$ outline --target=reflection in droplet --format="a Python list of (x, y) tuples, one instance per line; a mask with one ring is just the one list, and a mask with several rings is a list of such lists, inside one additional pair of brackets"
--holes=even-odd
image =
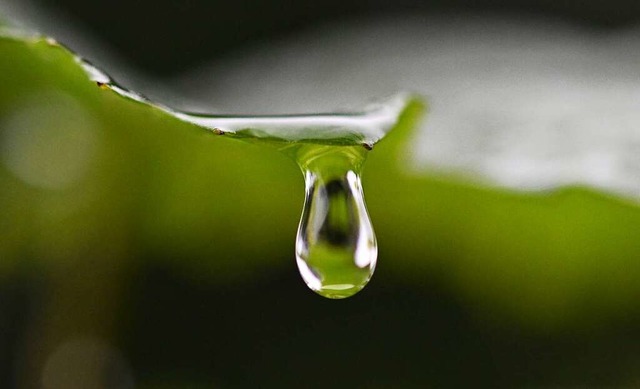
[(339, 299), (349, 297), (361, 290), (369, 281), (374, 271), (377, 259), (377, 243), (371, 222), (365, 205), (363, 193), (360, 182), (359, 171), (365, 156), (365, 149), (361, 147), (317, 146), (308, 145), (297, 148), (295, 155), (305, 175), (305, 200), (296, 242), (296, 259), (300, 273), (308, 287), (324, 297)]
[(5, 167), (18, 178), (30, 185), (43, 189), (61, 190), (71, 186), (85, 175), (95, 155), (97, 143), (97, 130), (95, 122), (80, 103), (68, 95), (52, 92), (32, 96), (8, 114), (0, 124), (2, 130), (0, 134), (1, 160)]

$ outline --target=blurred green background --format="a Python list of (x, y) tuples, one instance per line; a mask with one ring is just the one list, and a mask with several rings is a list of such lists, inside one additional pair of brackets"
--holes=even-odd
[[(428, 113), (414, 106), (400, 126), (370, 154), (363, 177), (367, 203), (380, 244), (379, 265), (371, 284), (357, 296), (343, 301), (325, 300), (306, 289), (297, 273), (293, 253), (295, 232), (303, 198), (303, 179), (294, 163), (269, 148), (212, 135), (95, 86), (67, 52), (45, 41), (0, 39), (0, 388), (314, 388), (318, 387), (389, 388), (459, 387), (634, 387), (640, 385), (640, 238), (640, 210), (636, 203), (579, 186), (540, 193), (529, 193), (472, 185), (459, 178), (407, 172), (410, 133), (418, 120), (429, 120)], [(117, 4), (101, 15), (98, 5), (68, 2), (65, 10), (94, 28), (93, 33), (108, 39), (143, 72), (165, 75), (257, 37), (264, 41), (320, 19), (377, 11), (376, 4), (365, 6), (312, 3), (309, 10), (281, 14), (288, 23), (266, 23), (257, 11), (229, 34), (210, 41), (198, 40), (189, 56), (172, 48), (193, 38), (172, 27), (165, 47), (162, 39), (131, 49), (151, 31), (159, 32), (161, 20), (136, 26), (121, 22), (118, 28), (93, 24), (92, 17), (128, 14)], [(629, 22), (638, 12), (634, 3), (589, 2), (587, 7), (521, 1), (515, 11), (568, 15), (588, 23), (612, 25)], [(185, 7), (200, 15), (215, 11), (196, 2)], [(157, 14), (169, 13), (172, 7), (159, 4)], [(486, 3), (486, 9), (501, 8), (502, 2)], [(433, 1), (433, 9), (455, 10)], [(412, 2), (399, 2), (410, 10)]]

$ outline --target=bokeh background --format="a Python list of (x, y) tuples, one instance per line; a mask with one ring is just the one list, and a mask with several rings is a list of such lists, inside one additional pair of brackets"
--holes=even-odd
[(249, 113), (309, 112), (351, 108), (402, 89), (424, 94), (429, 107), (418, 120), (418, 109), (370, 154), (363, 178), (367, 201), (380, 244), (379, 267), (369, 287), (345, 301), (328, 301), (307, 290), (297, 273), (293, 255), (294, 238), (303, 195), (302, 177), (294, 163), (270, 149), (213, 136), (94, 87), (70, 57), (43, 44), (1, 43), (0, 59), (0, 388), (215, 388), (640, 387), (640, 210), (637, 205), (640, 194), (640, 3), (632, 1), (454, 0), (255, 2), (169, 1), (0, 1), (2, 20), (51, 35), (111, 74), (120, 83), (174, 107), (199, 111)]

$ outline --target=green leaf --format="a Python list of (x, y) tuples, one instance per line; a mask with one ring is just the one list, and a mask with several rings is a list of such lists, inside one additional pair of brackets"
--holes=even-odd
[[(315, 114), (260, 116), (245, 116), (193, 113), (176, 111), (161, 104), (151, 102), (143, 96), (119, 85), (105, 73), (53, 39), (32, 34), (28, 34), (15, 30), (5, 29), (0, 31), (0, 38), (6, 44), (10, 42), (19, 45), (30, 45), (38, 48), (40, 55), (61, 55), (73, 60), (78, 66), (77, 76), (81, 80), (80, 67), (86, 73), (85, 77), (94, 82), (101, 89), (111, 91), (133, 103), (139, 103), (151, 109), (221, 135), (243, 139), (260, 139), (281, 143), (311, 143), (342, 146), (363, 145), (370, 148), (384, 137), (396, 124), (399, 116), (408, 104), (419, 99), (406, 94), (396, 96), (384, 103), (375, 104), (360, 112)], [(46, 51), (59, 52), (55, 54), (47, 54)]]
[[(2, 161), (0, 171), (0, 202), (4, 214), (0, 221), (0, 267), (12, 267), (19, 258), (44, 267), (86, 261), (131, 261), (135, 258), (165, 259), (177, 271), (187, 272), (207, 282), (248, 282), (293, 265), (293, 242), (304, 190), (297, 166), (271, 149), (235, 140), (244, 136), (289, 139), (247, 122), (227, 130), (229, 136), (212, 136), (211, 131), (201, 131), (196, 116), (183, 117), (123, 92), (98, 88), (72, 53), (50, 40), (29, 37), (0, 39), (0, 141)], [(365, 168), (364, 184), (368, 205), (381, 249), (377, 282), (402, 282), (418, 286), (438, 282), (488, 320), (510, 320), (542, 330), (593, 325), (637, 312), (637, 297), (640, 293), (640, 242), (637, 238), (640, 215), (637, 205), (588, 188), (572, 187), (541, 193), (520, 192), (472, 184), (454, 177), (412, 171), (409, 167), (410, 133), (423, 108), (413, 100), (403, 111), (397, 126), (372, 150)], [(360, 133), (338, 132), (338, 138), (322, 139), (311, 125), (311, 135), (296, 137), (293, 141), (354, 145), (370, 139)], [(369, 117), (370, 111), (355, 118)]]
[[(397, 96), (388, 103), (375, 106), (360, 113), (259, 117), (231, 117), (195, 115), (177, 112), (148, 100), (115, 84), (103, 73), (52, 39), (6, 29), (0, 41), (0, 113), (4, 151), (2, 203), (9, 205), (2, 231), (7, 237), (0, 246), (3, 258), (18, 258), (31, 250), (34, 258), (64, 257), (81, 257), (80, 246), (92, 246), (91, 250), (99, 249), (103, 242), (118, 250), (162, 253), (164, 257), (190, 258), (197, 262), (196, 268), (211, 268), (215, 278), (228, 281), (254, 273), (253, 264), (286, 257), (293, 239), (303, 193), (299, 175), (293, 164), (271, 150), (244, 142), (282, 147), (298, 144), (317, 143), (326, 146), (371, 146), (393, 128), (400, 113), (420, 102), (409, 96)], [(47, 202), (60, 207), (62, 216), (32, 209), (37, 202)], [(280, 220), (291, 229), (289, 235), (263, 226), (266, 220)], [(93, 228), (100, 242), (85, 234)], [(120, 231), (128, 231), (136, 236), (133, 242), (125, 242), (131, 237)]]

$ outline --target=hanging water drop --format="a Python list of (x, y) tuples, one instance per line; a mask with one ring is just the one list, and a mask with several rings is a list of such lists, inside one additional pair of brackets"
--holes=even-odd
[(343, 146), (315, 146), (298, 147), (297, 158), (305, 177), (305, 200), (296, 240), (296, 259), (299, 270), (307, 286), (317, 293), (327, 298), (338, 299), (349, 297), (361, 290), (369, 281), (375, 269), (377, 257), (377, 242), (364, 200), (359, 174), (366, 152), (363, 147)]

